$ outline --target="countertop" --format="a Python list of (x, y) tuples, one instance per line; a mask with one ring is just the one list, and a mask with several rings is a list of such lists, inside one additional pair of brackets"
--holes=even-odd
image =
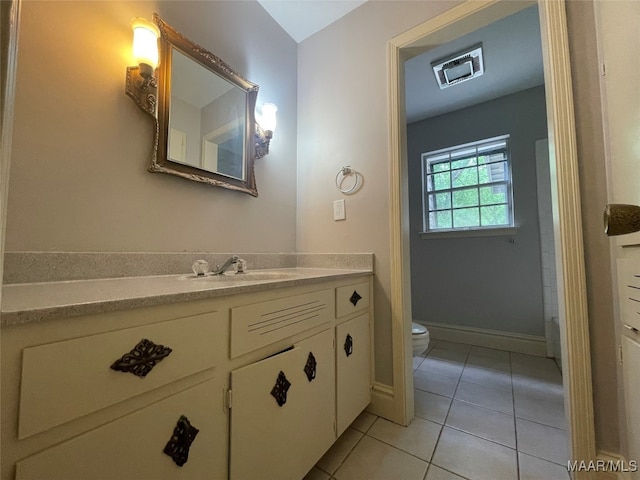
[[(11, 284), (3, 286), (2, 299), (1, 325), (6, 326), (43, 321), (48, 319), (114, 311), (211, 298), (259, 291), (268, 289), (308, 284), (328, 280), (371, 274), (371, 270), (302, 268), (289, 268), (285, 269), (259, 270), (249, 271), (247, 277), (241, 277), (233, 273), (219, 279), (207, 277), (194, 279), (192, 275), (177, 275), (134, 277), (35, 283)], [(261, 273), (270, 278), (258, 278)]]

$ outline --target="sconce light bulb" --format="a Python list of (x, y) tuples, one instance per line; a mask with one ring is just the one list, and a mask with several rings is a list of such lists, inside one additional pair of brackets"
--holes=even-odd
[(261, 120), (260, 124), (262, 128), (266, 131), (271, 132), (271, 135), (275, 131), (277, 122), (276, 113), (278, 109), (276, 105), (272, 103), (265, 103), (262, 107), (261, 116)]
[(133, 33), (133, 52), (134, 60), (137, 65), (149, 65), (153, 71), (158, 65), (158, 49), (157, 40), (160, 34), (158, 27), (148, 20), (141, 18), (134, 18), (131, 22)]

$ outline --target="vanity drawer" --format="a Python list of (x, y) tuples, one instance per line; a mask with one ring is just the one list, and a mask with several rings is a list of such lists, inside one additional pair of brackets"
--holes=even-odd
[[(216, 366), (226, 355), (226, 344), (224, 336), (220, 332), (225, 330), (224, 316), (216, 311), (194, 316), (58, 342), (25, 348), (22, 357), (18, 436), (23, 438), (33, 435), (198, 372)], [(158, 345), (171, 348), (169, 355), (158, 361), (144, 377), (129, 372), (113, 370), (110, 366), (133, 350), (142, 339), (147, 339)], [(137, 363), (149, 364), (148, 360), (143, 362), (139, 351), (135, 355)]]
[(365, 311), (369, 306), (369, 280), (350, 285), (336, 288), (336, 318), (341, 318), (356, 312)]
[(332, 311), (333, 293), (332, 289), (328, 289), (307, 294), (286, 297), (231, 309), (231, 357), (234, 358), (262, 347), (332, 321)]
[[(147, 480), (207, 479), (218, 480), (227, 479), (228, 438), (227, 433), (227, 417), (223, 410), (223, 393), (224, 381), (222, 376), (193, 387), (70, 440), (50, 448), (18, 462), (16, 468), (16, 480), (102, 480), (126, 479)], [(183, 414), (193, 427), (199, 430), (188, 451), (188, 460), (180, 468), (171, 457), (163, 452), (173, 433), (178, 421)]]

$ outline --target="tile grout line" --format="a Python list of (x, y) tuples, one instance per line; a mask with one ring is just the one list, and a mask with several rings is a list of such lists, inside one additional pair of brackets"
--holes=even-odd
[[(451, 410), (456, 393), (462, 377), (462, 373), (461, 373), (456, 384), (456, 386), (453, 391), (451, 399), (447, 413), (444, 418), (441, 426), (440, 431), (433, 450), (429, 461), (429, 465), (432, 465), (434, 456), (446, 425), (446, 421), (448, 417)], [(470, 353), (471, 347), (466, 355), (463, 365), (463, 371)], [(439, 468), (443, 468), (437, 465)]]
[[(436, 424), (440, 427), (436, 441), (428, 461), (426, 461), (427, 467), (423, 479), (426, 480), (432, 466), (443, 470), (461, 478), (467, 478), (457, 473), (433, 463), (433, 460), (445, 427), (452, 429), (511, 450), (515, 450), (516, 457), (517, 479), (521, 479), (520, 464), (520, 453), (550, 464), (562, 467), (564, 466), (548, 459), (542, 458), (533, 454), (522, 452), (519, 449), (517, 431), (517, 418), (539, 425), (557, 430), (565, 431), (554, 426), (520, 417), (516, 415), (514, 380), (513, 375), (513, 352), (507, 352), (509, 355), (509, 372), (498, 370), (502, 373), (508, 373), (510, 378), (511, 396), (513, 412), (513, 422), (515, 437), (515, 449), (509, 446), (457, 428), (446, 424), (452, 409), (454, 400), (469, 404), (479, 408), (483, 408), (501, 414), (508, 415), (507, 413), (487, 407), (483, 405), (479, 405), (454, 398), (462, 381), (462, 375), (471, 357), (473, 346), (469, 348), (462, 363), (462, 371), (458, 377), (451, 397), (426, 390), (415, 388), (415, 390), (450, 399), (449, 405), (441, 425), (436, 421), (421, 417), (416, 417), (425, 421)], [(385, 441), (374, 437), (369, 434), (374, 425), (381, 417), (374, 415), (375, 419), (369, 426), (360, 430), (353, 428), (363, 434), (354, 444), (332, 474), (318, 467), (319, 470), (329, 476), (329, 480), (335, 480), (335, 474), (344, 464), (365, 436), (370, 438), (398, 451), (411, 456), (421, 461), (426, 462), (423, 458), (413, 454)], [(422, 359), (416, 368), (413, 369), (414, 373), (418, 370), (421, 364), (425, 361), (436, 346), (438, 342), (434, 342), (425, 354), (421, 355)], [(493, 368), (476, 365), (471, 365), (482, 369), (495, 371)], [(451, 363), (461, 363), (451, 361)], [(446, 348), (446, 344), (442, 347)]]
[(515, 444), (516, 460), (516, 479), (520, 480), (520, 458), (518, 446), (517, 416), (516, 411), (515, 398), (515, 394), (513, 382), (513, 371), (512, 356), (512, 352), (509, 352), (509, 363), (511, 384), (512, 398), (513, 415)]
[[(355, 443), (335, 469), (332, 473), (327, 472), (318, 467), (319, 469), (330, 476), (330, 478), (334, 478), (334, 476), (337, 472), (350, 456), (358, 445), (366, 435), (365, 432)], [(369, 428), (377, 421), (380, 417), (377, 417)], [(351, 427), (346, 427), (349, 428)]]

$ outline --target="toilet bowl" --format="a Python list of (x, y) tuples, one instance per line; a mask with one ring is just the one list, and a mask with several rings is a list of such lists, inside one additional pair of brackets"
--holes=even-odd
[(413, 356), (418, 356), (423, 354), (427, 350), (430, 338), (429, 332), (425, 326), (416, 323), (412, 323), (412, 334)]

